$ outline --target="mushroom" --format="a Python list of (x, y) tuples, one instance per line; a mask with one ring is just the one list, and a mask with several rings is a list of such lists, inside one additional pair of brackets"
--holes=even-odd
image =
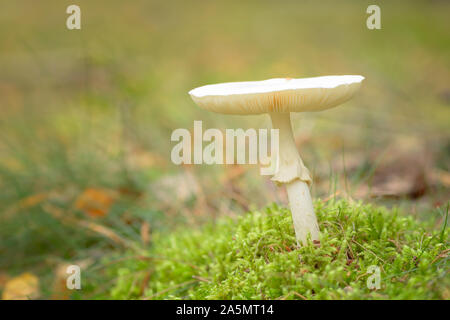
[(207, 85), (193, 89), (189, 93), (196, 104), (201, 108), (218, 113), (227, 114), (243, 115), (268, 113), (271, 118), (273, 129), (279, 129), (279, 144), (276, 171), (272, 178), (278, 185), (286, 185), (289, 203), (293, 219), (296, 237), (298, 244), (307, 244), (308, 234), (311, 240), (319, 240), (319, 229), (309, 189), (312, 179), (309, 171), (305, 166), (297, 151), (291, 125), (290, 112), (320, 111), (334, 107), (350, 99), (359, 88), (364, 77), (359, 75), (342, 75), (295, 79), (287, 78), (278, 78), (261, 81), (243, 82), (235, 82)]

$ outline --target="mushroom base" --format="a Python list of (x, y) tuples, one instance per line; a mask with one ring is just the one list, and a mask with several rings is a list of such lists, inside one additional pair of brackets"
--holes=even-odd
[(319, 228), (312, 201), (308, 184), (305, 182), (298, 179), (286, 184), (287, 192), (297, 241), (304, 245), (307, 245), (308, 233), (311, 240), (319, 240)]

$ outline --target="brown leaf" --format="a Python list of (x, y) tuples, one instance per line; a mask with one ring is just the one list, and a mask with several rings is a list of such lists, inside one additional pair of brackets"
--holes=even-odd
[(82, 211), (88, 215), (92, 217), (102, 217), (107, 215), (114, 200), (112, 194), (107, 190), (102, 189), (88, 188), (77, 198), (75, 205), (76, 209)]
[(39, 279), (34, 275), (30, 273), (24, 273), (19, 276), (13, 278), (6, 283), (2, 296), (2, 300), (21, 300), (36, 299), (39, 295)]

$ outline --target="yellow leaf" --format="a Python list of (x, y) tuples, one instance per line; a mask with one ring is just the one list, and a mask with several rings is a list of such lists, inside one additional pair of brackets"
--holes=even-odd
[(2, 300), (21, 300), (36, 299), (39, 295), (39, 279), (34, 275), (30, 273), (24, 273), (19, 276), (13, 278), (6, 283), (2, 296)]

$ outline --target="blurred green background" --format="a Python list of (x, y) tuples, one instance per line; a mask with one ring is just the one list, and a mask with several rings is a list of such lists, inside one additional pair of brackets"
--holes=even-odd
[[(186, 93), (192, 88), (211, 83), (266, 79), (276, 77), (307, 77), (323, 75), (360, 74), (366, 77), (360, 92), (354, 99), (337, 108), (319, 113), (295, 114), (293, 124), (302, 158), (314, 175), (313, 196), (323, 198), (338, 197), (399, 206), (422, 219), (442, 219), (441, 210), (449, 201), (450, 165), (450, 3), (446, 1), (376, 1), (381, 9), (382, 30), (368, 30), (366, 8), (374, 1), (86, 1), (17, 1), (1, 1), (0, 8), (0, 195), (0, 292), (11, 278), (28, 272), (36, 276), (40, 282), (39, 298), (68, 298), (58, 281), (62, 266), (75, 263), (89, 266), (91, 278), (100, 276), (103, 256), (129, 248), (151, 246), (153, 231), (168, 232), (181, 225), (193, 227), (222, 215), (238, 215), (274, 202), (286, 205), (286, 191), (276, 187), (253, 166), (175, 166), (170, 162), (171, 134), (175, 128), (193, 129), (193, 120), (203, 120), (204, 128), (258, 128), (271, 127), (267, 116), (228, 116), (210, 113), (198, 108)], [(66, 9), (71, 3), (81, 6), (81, 30), (68, 30)], [(86, 289), (80, 296), (90, 298), (108, 291), (109, 278), (102, 287)]]

